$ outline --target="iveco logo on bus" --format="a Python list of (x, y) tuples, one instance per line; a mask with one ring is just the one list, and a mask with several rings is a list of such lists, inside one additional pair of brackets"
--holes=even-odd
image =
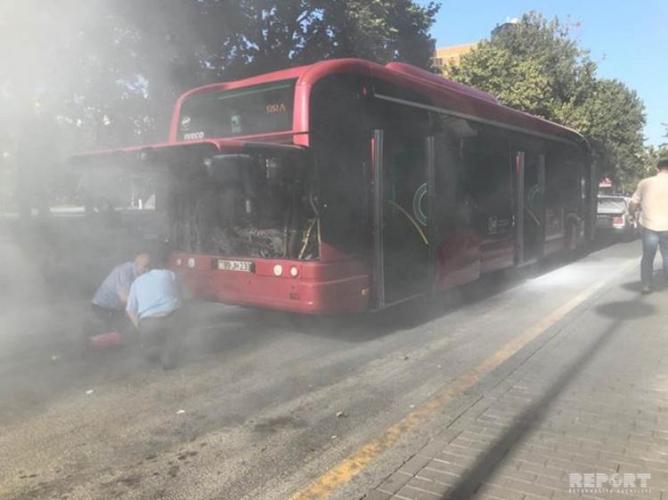
[(205, 138), (205, 132), (203, 131), (198, 131), (200, 132), (185, 133), (183, 137), (185, 141), (192, 141), (201, 140)]
[(266, 112), (267, 114), (271, 114), (282, 113), (287, 111), (287, 107), (284, 103), (281, 103), (277, 104), (268, 104), (266, 107)]

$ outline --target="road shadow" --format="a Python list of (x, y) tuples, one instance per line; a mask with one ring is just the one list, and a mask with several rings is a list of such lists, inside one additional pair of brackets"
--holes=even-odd
[[(668, 281), (663, 276), (662, 272), (655, 272), (654, 276), (653, 285), (653, 289), (654, 293), (659, 293), (668, 289)], [(643, 287), (642, 283), (638, 280), (639, 281), (628, 282), (621, 285), (623, 289), (636, 293), (640, 293)]]
[(654, 314), (657, 311), (655, 307), (640, 300), (639, 298), (630, 302), (628, 301), (622, 301), (612, 302), (600, 305), (595, 308), (596, 313), (601, 316), (611, 318), (621, 322), (636, 319)]
[(603, 304), (596, 308), (597, 314), (613, 320), (609, 326), (594, 339), (590, 343), (566, 368), (553, 384), (547, 389), (543, 395), (513, 420), (511, 425), (476, 461), (460, 478), (457, 483), (441, 498), (448, 500), (462, 500), (470, 498), (475, 495), (484, 483), (492, 477), (512, 450), (526, 440), (533, 431), (537, 429), (549, 414), (551, 403), (562, 394), (567, 387), (580, 375), (596, 354), (600, 350), (610, 343), (619, 332), (624, 322), (656, 314), (657, 310), (654, 306), (645, 303), (638, 297), (631, 301), (625, 302), (614, 302)]

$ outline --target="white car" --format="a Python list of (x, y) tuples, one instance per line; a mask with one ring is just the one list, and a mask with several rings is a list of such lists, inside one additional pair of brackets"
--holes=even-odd
[(606, 195), (598, 197), (597, 221), (596, 226), (598, 231), (610, 233), (621, 236), (625, 239), (633, 239), (637, 237), (639, 232), (639, 227), (636, 218), (632, 216), (629, 210), (630, 204), (630, 198), (622, 196)]

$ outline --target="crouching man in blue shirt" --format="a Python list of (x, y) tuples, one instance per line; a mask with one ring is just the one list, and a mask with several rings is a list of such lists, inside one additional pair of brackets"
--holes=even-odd
[(105, 332), (116, 330), (122, 332), (129, 326), (124, 313), (131, 284), (139, 276), (146, 272), (150, 265), (150, 256), (144, 252), (135, 257), (134, 261), (127, 262), (116, 266), (99, 286), (91, 302), (92, 316), (84, 327), (84, 333), (86, 338)]
[(126, 312), (129, 318), (138, 330), (142, 346), (146, 351), (148, 357), (159, 356), (163, 368), (169, 369), (175, 366), (179, 340), (183, 333), (182, 328), (181, 314), (182, 302), (181, 290), (177, 277), (173, 272), (161, 267), (152, 269), (138, 277), (131, 285), (127, 300)]

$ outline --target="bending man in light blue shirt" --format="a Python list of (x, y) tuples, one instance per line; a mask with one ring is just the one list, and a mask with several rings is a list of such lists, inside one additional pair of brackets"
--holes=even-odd
[(182, 304), (180, 285), (176, 276), (173, 272), (166, 269), (152, 269), (137, 278), (131, 285), (128, 297), (126, 311), (128, 316), (139, 332), (142, 345), (150, 357), (159, 354), (163, 368), (173, 368), (175, 361), (178, 338), (182, 335), (179, 314)]
[(129, 318), (138, 329), (142, 321), (151, 318), (159, 318), (168, 316), (180, 308), (181, 304), (180, 288), (175, 273), (166, 269), (153, 269), (139, 276), (131, 285), (128, 297), (126, 310)]

